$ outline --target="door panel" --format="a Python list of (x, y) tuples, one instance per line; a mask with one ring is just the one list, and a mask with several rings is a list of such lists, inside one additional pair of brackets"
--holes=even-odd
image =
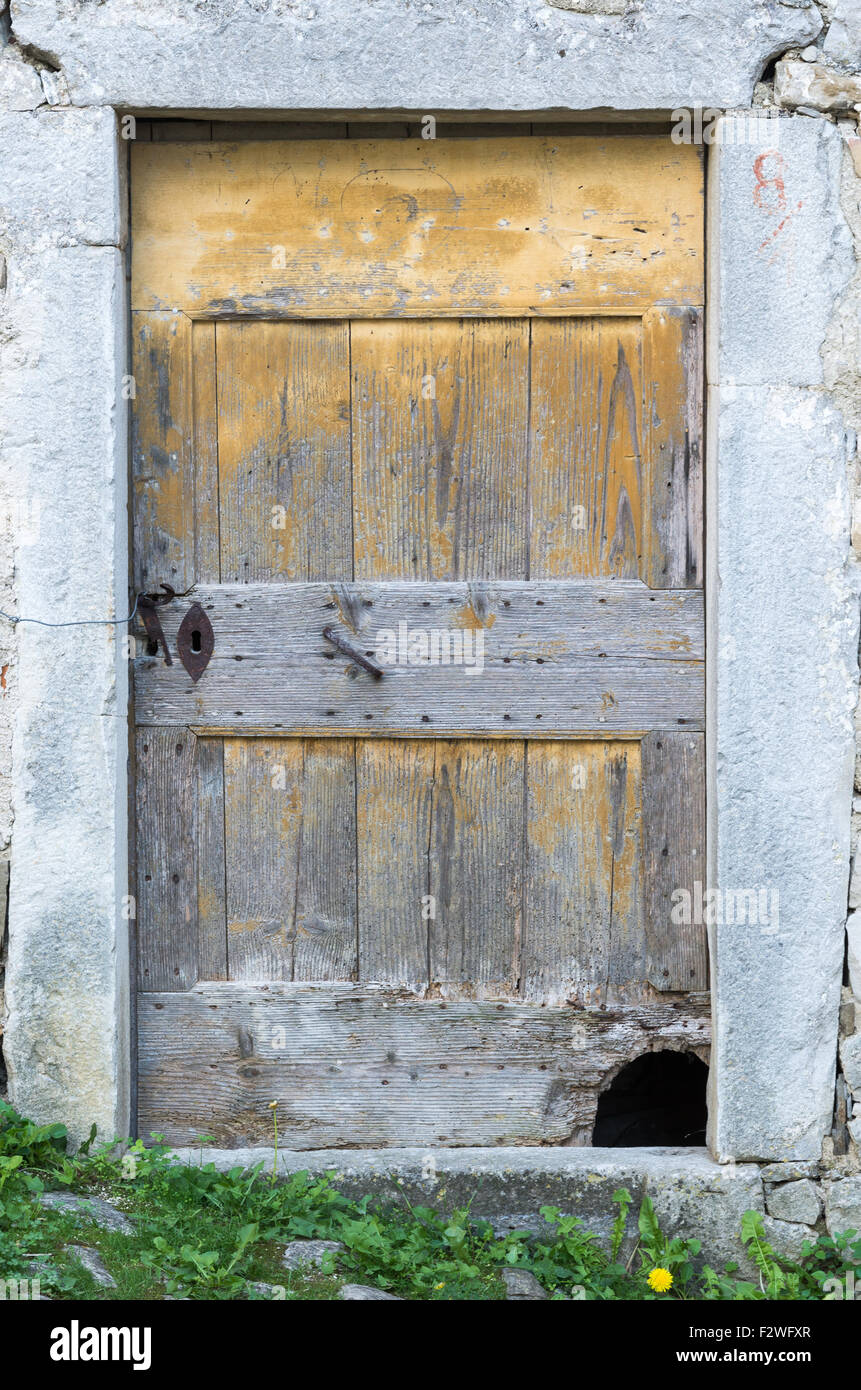
[[(183, 1143), (203, 1131), (228, 1144), (268, 1140), (271, 1099), (278, 1098), (282, 1141), (295, 1148), (373, 1144), (588, 1143), (600, 1087), (624, 1061), (654, 1046), (703, 1049), (709, 1037), (705, 930), (672, 922), (673, 895), (704, 876), (704, 725), (701, 467), (702, 275), (701, 172), (696, 152), (659, 140), (548, 139), (492, 141), (313, 141), (135, 150), (133, 177), (135, 373), (135, 569), (139, 590), (170, 584), (179, 596), (158, 610), (173, 663), (142, 643), (135, 668), (141, 1126)], [(191, 602), (201, 603), (215, 632), (211, 662), (195, 682), (177, 659), (177, 630)], [(384, 668), (378, 681), (322, 636), (326, 626)]]

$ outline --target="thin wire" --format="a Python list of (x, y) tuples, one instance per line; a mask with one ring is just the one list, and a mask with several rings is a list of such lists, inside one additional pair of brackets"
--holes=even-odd
[(57, 628), (84, 625), (122, 625), (131, 621), (138, 609), (140, 596), (136, 596), (134, 606), (128, 617), (115, 619), (75, 620), (60, 622), (52, 622), (29, 617), (11, 615), (0, 609), (0, 617), (4, 618), (16, 625), (23, 622), (36, 624), (48, 627)]

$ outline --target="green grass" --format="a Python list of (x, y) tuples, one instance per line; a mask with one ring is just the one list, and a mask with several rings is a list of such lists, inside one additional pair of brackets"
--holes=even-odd
[[(622, 1188), (614, 1196), (618, 1213), (608, 1253), (573, 1214), (542, 1207), (546, 1227), (540, 1236), (522, 1230), (500, 1236), (465, 1208), (448, 1212), (402, 1202), (387, 1205), (369, 1197), (356, 1201), (339, 1192), (331, 1180), (300, 1172), (275, 1185), (262, 1171), (220, 1173), (210, 1164), (183, 1166), (171, 1161), (157, 1135), (152, 1146), (115, 1144), (93, 1148), (93, 1139), (69, 1156), (62, 1126), (34, 1126), (0, 1101), (0, 1279), (27, 1277), (38, 1259), (41, 1291), (56, 1299), (117, 1300), (191, 1299), (230, 1300), (273, 1296), (253, 1293), (255, 1281), (275, 1285), (283, 1300), (326, 1301), (336, 1297), (342, 1282), (370, 1284), (412, 1301), (497, 1300), (506, 1297), (501, 1271), (506, 1265), (529, 1270), (554, 1299), (617, 1300), (820, 1300), (825, 1280), (853, 1275), (861, 1284), (861, 1239), (851, 1232), (833, 1239), (821, 1236), (796, 1265), (777, 1258), (767, 1244), (760, 1218), (752, 1211), (745, 1216), (741, 1233), (759, 1273), (755, 1280), (740, 1278), (737, 1268), (697, 1270), (698, 1241), (665, 1238), (647, 1196), (635, 1218), (630, 1194)], [(135, 1234), (125, 1236), (39, 1204), (40, 1192), (50, 1189), (103, 1197), (130, 1216)], [(342, 1241), (346, 1250), (311, 1275), (292, 1274), (281, 1267), (282, 1246), (290, 1240), (310, 1237)], [(118, 1287), (103, 1290), (64, 1248), (71, 1242), (97, 1249)], [(647, 1281), (656, 1266), (670, 1271), (674, 1281), (669, 1293), (655, 1294)]]

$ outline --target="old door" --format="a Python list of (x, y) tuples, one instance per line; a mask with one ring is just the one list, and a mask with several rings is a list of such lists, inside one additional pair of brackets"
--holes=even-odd
[[(653, 137), (534, 136), (490, 139), (281, 141), (137, 146), (133, 160), (135, 588), (192, 590), (159, 609), (170, 658), (143, 642), (135, 663), (139, 1128), (182, 1143), (206, 1132), (225, 1145), (270, 1141), (276, 1100), (281, 1141), (292, 1147), (589, 1143), (599, 1091), (628, 1059), (655, 1047), (702, 1048), (707, 1040), (706, 936), (678, 896), (703, 878), (704, 722), (701, 483), (702, 183), (698, 151)], [(204, 672), (181, 663), (177, 632), (193, 602), (208, 616), (214, 647)], [(206, 656), (206, 624), (191, 616), (186, 644)], [(350, 652), (385, 671), (378, 680)]]

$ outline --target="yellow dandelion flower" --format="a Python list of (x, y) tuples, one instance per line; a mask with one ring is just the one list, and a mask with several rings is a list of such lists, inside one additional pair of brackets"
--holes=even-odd
[(668, 1270), (659, 1267), (652, 1270), (649, 1275), (647, 1281), (649, 1285), (655, 1292), (662, 1293), (669, 1291), (673, 1283), (673, 1276)]
[(441, 1282), (434, 1285), (434, 1290), (441, 1290), (445, 1287), (445, 1283)]

